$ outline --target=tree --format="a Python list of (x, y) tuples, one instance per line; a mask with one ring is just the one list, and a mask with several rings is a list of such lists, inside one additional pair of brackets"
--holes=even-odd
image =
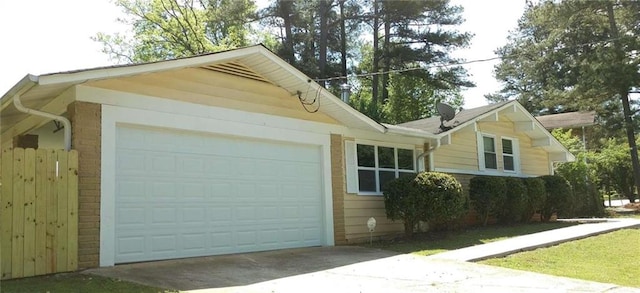
[(255, 6), (252, 0), (203, 0), (199, 1), (187, 0), (118, 0), (114, 3), (122, 8), (127, 17), (119, 20), (131, 26), (133, 33), (130, 37), (121, 34), (109, 35), (99, 32), (93, 39), (103, 44), (103, 51), (119, 63), (129, 63), (146, 62), (185, 57), (249, 45), (249, 37), (251, 33), (249, 24), (255, 17)]
[[(454, 97), (446, 102), (457, 102), (460, 88), (474, 86), (467, 79), (466, 71), (460, 66), (433, 66), (459, 62), (449, 54), (454, 50), (468, 45), (471, 35), (457, 31), (455, 27), (464, 21), (460, 16), (462, 7), (450, 5), (448, 1), (415, 1), (373, 1), (366, 18), (373, 37), (371, 42), (365, 44), (361, 50), (362, 58), (356, 69), (356, 73), (365, 75), (357, 80), (363, 90), (356, 93), (356, 108), (376, 120), (384, 122), (399, 123), (431, 116), (429, 112), (416, 113), (412, 115), (396, 115), (397, 111), (407, 110), (406, 106), (398, 109), (397, 105), (413, 105), (418, 109), (428, 102), (432, 108), (437, 99), (444, 101), (443, 97)], [(408, 92), (398, 96), (400, 87)]]
[(636, 195), (634, 191), (634, 181), (631, 160), (628, 150), (628, 145), (623, 142), (619, 142), (615, 139), (611, 138), (604, 145), (601, 150), (594, 155), (594, 160), (596, 168), (596, 174), (601, 180), (601, 185), (608, 190), (612, 190), (621, 195), (627, 198), (632, 202), (636, 199)]
[(598, 171), (600, 171), (594, 163), (596, 157), (596, 153), (591, 151), (586, 151), (582, 141), (577, 137), (573, 135), (571, 130), (564, 131), (560, 129), (556, 129), (551, 134), (577, 157), (574, 162), (565, 162), (556, 164), (555, 169), (555, 173), (565, 178), (571, 185), (573, 192), (573, 216), (586, 217), (600, 217), (604, 215), (604, 209), (602, 197), (599, 192), (598, 187), (599, 180)]
[(502, 57), (502, 61), (496, 68), (496, 77), (505, 84), (500, 92), (486, 97), (492, 100), (515, 98), (529, 110), (534, 113), (553, 113), (580, 110), (596, 110), (605, 120), (612, 113), (605, 111), (606, 105), (616, 100), (620, 101), (624, 113), (625, 129), (634, 173), (636, 187), (640, 185), (640, 169), (634, 135), (633, 115), (627, 92), (640, 84), (640, 74), (637, 69), (640, 62), (637, 53), (640, 48), (640, 16), (637, 12), (640, 7), (640, 2), (634, 1), (544, 1), (528, 7), (519, 22), (518, 27), (509, 38), (508, 44), (498, 49), (497, 53)]

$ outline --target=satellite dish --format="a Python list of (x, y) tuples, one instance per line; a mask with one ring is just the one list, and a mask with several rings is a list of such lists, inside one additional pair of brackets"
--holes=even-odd
[(455, 116), (455, 109), (449, 105), (444, 103), (438, 102), (437, 101), (436, 106), (437, 110), (440, 116), (440, 122), (441, 120), (440, 128), (443, 132), (451, 129), (453, 127), (445, 126), (444, 123), (445, 121), (449, 121), (453, 119)]

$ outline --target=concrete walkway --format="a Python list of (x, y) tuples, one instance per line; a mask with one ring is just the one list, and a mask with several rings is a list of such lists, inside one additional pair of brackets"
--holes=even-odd
[(108, 268), (92, 269), (90, 273), (151, 285), (197, 293), (266, 292), (449, 292), (640, 292), (640, 288), (631, 288), (614, 285), (508, 269), (467, 262), (467, 260), (482, 259), (555, 244), (624, 228), (640, 227), (640, 219), (610, 219), (605, 222), (580, 225), (508, 239), (503, 241), (456, 250), (427, 257), (408, 254), (396, 255), (392, 252), (377, 249), (343, 246), (310, 248), (186, 259), (124, 265)]
[(429, 256), (429, 258), (434, 259), (462, 261), (477, 261), (496, 257), (500, 257), (519, 252), (538, 248), (551, 246), (565, 242), (584, 238), (617, 230), (625, 228), (640, 228), (640, 220), (629, 218), (618, 218), (616, 219), (578, 219), (560, 220), (570, 222), (584, 222), (584, 224), (557, 229), (511, 238), (505, 240), (463, 248)]

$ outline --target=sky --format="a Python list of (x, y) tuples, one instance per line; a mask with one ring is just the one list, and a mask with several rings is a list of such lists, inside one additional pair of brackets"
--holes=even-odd
[[(127, 27), (117, 22), (117, 18), (122, 16), (120, 9), (108, 0), (22, 0), (16, 1), (0, 0), (0, 96), (5, 93), (28, 73), (36, 75), (102, 66), (113, 65), (106, 54), (101, 52), (101, 45), (90, 38), (99, 32), (110, 33), (127, 31)], [(475, 35), (469, 48), (456, 52), (454, 56), (470, 60), (485, 59), (495, 57), (494, 50), (505, 44), (509, 30), (513, 30), (524, 9), (525, 0), (452, 0), (453, 4), (463, 5), (465, 11), (463, 16), (466, 20), (459, 30), (471, 32)], [(464, 92), (465, 108), (472, 108), (486, 104), (483, 94), (499, 91), (500, 85), (493, 77), (492, 72), (497, 61), (476, 63), (465, 66), (469, 72), (470, 78), (477, 86)]]

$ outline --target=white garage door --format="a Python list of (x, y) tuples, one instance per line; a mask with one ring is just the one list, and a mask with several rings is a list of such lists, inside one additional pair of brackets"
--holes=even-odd
[(278, 249), (321, 245), (323, 241), (323, 215), (320, 152), (320, 146), (281, 143), (232, 137), (206, 135), (148, 128), (118, 127), (116, 146), (116, 187), (115, 262), (119, 263)]

